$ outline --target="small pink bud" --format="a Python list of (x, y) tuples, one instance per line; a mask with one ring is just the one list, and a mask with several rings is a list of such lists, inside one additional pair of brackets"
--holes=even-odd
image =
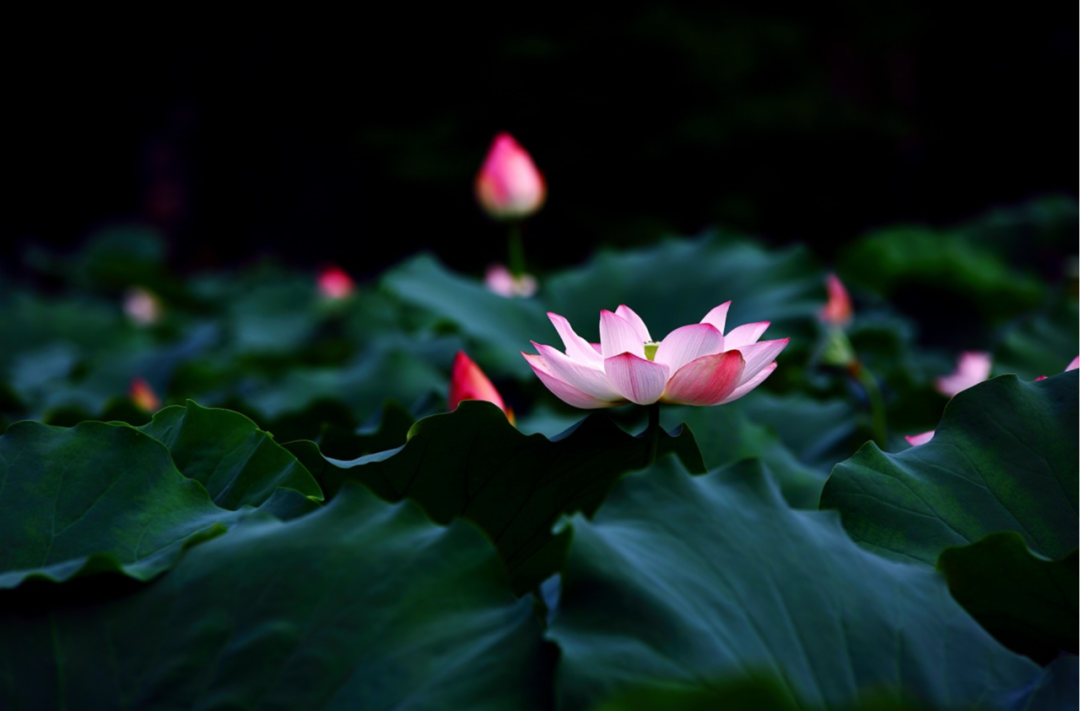
[(503, 265), (496, 264), (489, 267), (485, 275), (485, 285), (491, 291), (506, 298), (523, 297), (529, 297), (537, 292), (537, 281), (532, 275), (526, 274), (516, 277)]
[(129, 389), (129, 396), (136, 407), (147, 412), (155, 412), (161, 408), (161, 401), (157, 395), (146, 381), (140, 377), (136, 377), (132, 379)]
[(163, 314), (163, 308), (158, 297), (148, 290), (141, 287), (132, 287), (126, 291), (123, 301), (123, 310), (132, 322), (141, 326), (148, 326), (159, 322)]
[(345, 271), (336, 266), (329, 266), (320, 273), (317, 280), (318, 289), (321, 295), (327, 299), (336, 300), (344, 299), (352, 294), (355, 288), (353, 280)]
[(1066, 372), (1080, 368), (1080, 355), (1076, 356), (1068, 365), (1065, 370)]
[(506, 407), (499, 393), (488, 378), (475, 362), (470, 359), (463, 351), (459, 351), (456, 356), (452, 372), (448, 402), (448, 409), (453, 412), (463, 400), (481, 400), (493, 403), (505, 412), (510, 422), (514, 423), (513, 412)]
[(477, 198), (483, 208), (491, 217), (501, 220), (512, 220), (526, 217), (541, 208), (546, 196), (546, 186), (543, 177), (534, 164), (529, 154), (506, 132), (497, 135), (492, 144), (476, 179), (475, 187)]
[(819, 317), (827, 324), (838, 327), (844, 327), (853, 317), (853, 308), (848, 293), (840, 279), (834, 274), (830, 273), (826, 279), (826, 284), (828, 296), (828, 303), (819, 311)]
[(937, 378), (935, 384), (938, 391), (948, 397), (953, 397), (958, 393), (986, 380), (990, 377), (991, 369), (991, 357), (989, 353), (981, 352), (962, 352), (959, 358), (956, 370), (950, 375)]

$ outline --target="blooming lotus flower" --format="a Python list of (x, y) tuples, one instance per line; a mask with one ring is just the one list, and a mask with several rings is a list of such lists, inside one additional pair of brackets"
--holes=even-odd
[(354, 290), (354, 282), (348, 274), (337, 266), (331, 266), (324, 269), (317, 278), (317, 287), (322, 297), (332, 300), (339, 300), (348, 297)]
[(132, 379), (129, 389), (129, 396), (136, 407), (147, 412), (155, 412), (161, 408), (161, 402), (158, 396), (147, 382), (142, 377), (136, 377)]
[(537, 281), (532, 275), (526, 274), (516, 277), (504, 266), (500, 264), (490, 266), (485, 275), (485, 285), (490, 291), (507, 298), (532, 296), (537, 290)]
[(724, 404), (740, 398), (763, 382), (777, 366), (775, 359), (790, 339), (757, 342), (770, 323), (764, 322), (746, 324), (724, 333), (729, 301), (713, 309), (698, 323), (677, 328), (659, 342), (654, 342), (643, 320), (627, 306), (621, 304), (615, 312), (604, 310), (600, 316), (600, 344), (591, 344), (576, 334), (566, 319), (554, 313), (548, 314), (565, 347), (565, 353), (551, 346), (533, 343), (539, 354), (522, 354), (544, 385), (563, 401), (575, 407), (589, 409), (613, 406), (630, 402), (644, 406), (658, 402), (706, 406)]
[(851, 301), (846, 289), (838, 277), (834, 274), (829, 274), (826, 279), (826, 287), (828, 295), (828, 303), (819, 311), (819, 316), (826, 324), (837, 327), (843, 327), (852, 319), (853, 309)]
[(535, 166), (530, 155), (506, 132), (497, 135), (492, 144), (476, 179), (475, 187), (477, 198), (484, 210), (496, 220), (516, 220), (530, 215), (541, 207), (546, 197), (546, 187), (544, 179)]
[(990, 354), (982, 352), (965, 352), (960, 355), (956, 370), (948, 376), (940, 377), (935, 380), (936, 390), (950, 398), (962, 391), (988, 379), (991, 371), (991, 359)]
[(493, 403), (503, 410), (510, 422), (514, 422), (513, 411), (506, 407), (498, 391), (477, 364), (473, 361), (463, 352), (459, 351), (456, 355), (452, 371), (448, 402), (448, 409), (453, 412), (463, 400), (481, 400)]

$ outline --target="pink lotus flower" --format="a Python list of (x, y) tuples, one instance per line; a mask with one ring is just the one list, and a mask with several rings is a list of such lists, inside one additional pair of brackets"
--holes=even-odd
[(320, 273), (317, 279), (317, 286), (320, 293), (324, 298), (335, 300), (344, 299), (353, 293), (355, 286), (353, 281), (349, 275), (337, 266), (329, 266)]
[(658, 402), (706, 406), (724, 404), (740, 398), (764, 381), (776, 367), (775, 358), (788, 343), (788, 339), (757, 342), (770, 323), (762, 322), (743, 325), (724, 335), (726, 317), (730, 301), (711, 310), (700, 323), (677, 328), (659, 342), (654, 342), (641, 318), (627, 306), (621, 304), (615, 312), (603, 310), (600, 317), (600, 344), (591, 344), (576, 334), (566, 319), (554, 313), (548, 314), (566, 349), (565, 353), (555, 348), (532, 342), (540, 355), (521, 353), (548, 390), (573, 407), (588, 409), (614, 406), (630, 402), (645, 406)]
[(504, 266), (500, 264), (490, 266), (485, 275), (485, 285), (491, 291), (506, 298), (523, 297), (531, 297), (537, 290), (536, 278), (526, 273), (517, 278)]
[(948, 376), (940, 377), (935, 380), (936, 389), (945, 396), (952, 397), (962, 391), (988, 379), (991, 371), (991, 359), (990, 354), (982, 352), (965, 352), (960, 355), (956, 370)]
[(546, 187), (544, 179), (535, 166), (530, 155), (506, 132), (496, 135), (476, 180), (475, 186), (477, 198), (486, 212), (495, 219), (504, 220), (520, 219), (531, 214), (541, 207), (546, 197)]
[(448, 402), (448, 409), (453, 412), (463, 400), (479, 400), (491, 402), (504, 411), (509, 421), (513, 423), (514, 419), (512, 410), (506, 407), (500, 394), (478, 365), (463, 352), (459, 351), (456, 355), (452, 371)]
[(140, 409), (147, 412), (155, 412), (161, 408), (161, 402), (158, 396), (147, 382), (142, 377), (136, 377), (132, 379), (129, 389), (129, 396), (135, 406)]
[(853, 308), (850, 298), (844, 285), (836, 275), (830, 273), (826, 279), (826, 285), (828, 296), (828, 303), (819, 311), (819, 316), (823, 322), (831, 326), (842, 327), (849, 323), (853, 315)]

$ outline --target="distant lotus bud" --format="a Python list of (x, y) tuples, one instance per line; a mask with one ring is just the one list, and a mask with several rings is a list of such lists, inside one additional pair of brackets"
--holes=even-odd
[(930, 441), (935, 436), (935, 430), (931, 430), (920, 434), (904, 437), (911, 446), (918, 446)]
[(958, 393), (990, 378), (991, 368), (991, 357), (989, 353), (979, 352), (965, 352), (960, 355), (956, 370), (950, 375), (937, 378), (935, 384), (938, 391), (948, 397), (953, 397)]
[(136, 407), (147, 412), (155, 412), (161, 408), (161, 401), (157, 395), (146, 381), (140, 377), (136, 377), (132, 379), (129, 390), (129, 396)]
[(355, 288), (354, 282), (348, 274), (337, 266), (331, 266), (324, 269), (319, 275), (317, 281), (317, 286), (320, 293), (324, 298), (335, 300), (343, 299), (351, 295)]
[(485, 275), (485, 285), (491, 291), (506, 298), (521, 297), (529, 297), (537, 292), (537, 281), (532, 275), (524, 274), (517, 278), (504, 266), (499, 264), (490, 266)]
[(819, 315), (822, 321), (831, 326), (842, 327), (849, 323), (853, 315), (853, 308), (848, 293), (840, 279), (834, 274), (830, 273), (826, 279), (828, 298), (827, 304), (820, 310)]
[(537, 169), (528, 153), (506, 132), (497, 135), (477, 176), (475, 186), (477, 198), (483, 208), (491, 217), (501, 220), (514, 220), (528, 216), (540, 208), (546, 198), (546, 186), (543, 177)]
[(1080, 368), (1080, 355), (1076, 356), (1068, 365), (1065, 370), (1066, 372)]
[(123, 301), (123, 309), (125, 313), (132, 322), (141, 326), (148, 326), (158, 323), (163, 315), (163, 307), (158, 297), (148, 290), (141, 287), (132, 287), (126, 291)]
[(499, 393), (491, 382), (475, 362), (470, 359), (464, 352), (458, 351), (453, 367), (448, 400), (448, 409), (453, 412), (463, 400), (481, 400), (493, 403), (505, 412), (510, 422), (514, 423), (513, 412), (506, 407)]

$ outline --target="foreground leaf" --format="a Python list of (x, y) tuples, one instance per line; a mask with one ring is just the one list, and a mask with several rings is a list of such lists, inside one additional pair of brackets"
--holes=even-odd
[(1021, 536), (1014, 532), (1002, 532), (965, 547), (948, 548), (940, 556), (936, 566), (946, 577), (952, 594), (983, 626), (1005, 644), (1042, 662), (1051, 660), (1063, 649), (1076, 654), (1078, 647), (1077, 630), (1080, 626), (1078, 572), (1078, 554), (1076, 550), (1060, 561), (1045, 560), (1032, 554)]
[(170, 574), (125, 597), (101, 603), (91, 594), (65, 595), (62, 587), (50, 598), (16, 592), (0, 599), (0, 705), (7, 708), (130, 709), (141, 708), (384, 709), (538, 709), (548, 707), (550, 677), (530, 599), (514, 600), (488, 541), (463, 521), (445, 529), (432, 524), (410, 504), (390, 506), (355, 485), (347, 485), (333, 503), (311, 515), (286, 524), (268, 517), (253, 517), (227, 535), (191, 551)]
[(836, 466), (823, 492), (821, 506), (840, 510), (845, 527), (856, 541), (873, 551), (895, 559), (934, 565), (944, 548), (969, 544), (998, 531), (1016, 531), (1033, 551), (1052, 559), (1061, 559), (1077, 548), (1078, 457), (1077, 372), (1068, 372), (1032, 384), (1004, 375), (960, 393), (948, 405), (932, 441), (895, 454), (883, 453), (874, 444), (865, 445), (854, 457)]
[[(321, 457), (311, 443), (293, 443), (288, 446), (316, 474), (329, 496), (346, 480), (360, 481), (386, 501), (408, 498), (419, 503), (433, 520), (442, 524), (460, 516), (475, 522), (491, 539), (514, 577), (515, 588), (522, 593), (554, 573), (561, 563), (564, 539), (556, 539), (550, 531), (560, 516), (577, 511), (590, 515), (599, 507), (612, 484), (627, 471), (647, 465), (650, 443), (621, 430), (602, 414), (590, 416), (560, 436), (550, 440), (542, 435), (523, 435), (510, 425), (501, 410), (487, 402), (465, 401), (454, 412), (423, 418), (413, 426), (406, 446), (348, 462)], [(677, 453), (692, 470), (705, 471), (692, 434), (687, 430), (672, 435), (660, 433), (657, 454)]]
[(670, 458), (645, 472), (623, 478), (594, 519), (573, 518), (573, 540), (564, 573), (562, 600), (548, 635), (561, 647), (558, 692), (566, 709), (583, 709), (639, 684), (691, 687), (703, 679), (719, 681), (762, 674), (782, 678), (787, 699), (800, 708), (837, 708), (853, 702), (864, 690), (875, 689), (887, 700), (913, 699), (923, 706), (951, 708), (980, 705), (1007, 709), (1042, 673), (1034, 663), (1001, 647), (953, 600), (935, 571), (890, 562), (861, 549), (848, 539), (835, 513), (791, 511), (753, 461), (702, 477), (692, 477)]
[(166, 448), (149, 436), (127, 425), (85, 422), (69, 430), (25, 421), (12, 425), (0, 439), (0, 567), (0, 588), (14, 587), (30, 576), (62, 581), (83, 573), (111, 570), (145, 581), (171, 566), (185, 548), (222, 533), (243, 515), (216, 507), (202, 485), (178, 472)]
[(245, 416), (228, 410), (204, 408), (189, 400), (187, 405), (168, 407), (155, 414), (152, 421), (138, 429), (166, 445), (179, 469), (187, 476), (203, 484), (217, 505), (227, 509), (262, 505), (278, 488), (289, 488), (317, 500), (322, 500), (323, 494), (317, 483), (297, 459)]

